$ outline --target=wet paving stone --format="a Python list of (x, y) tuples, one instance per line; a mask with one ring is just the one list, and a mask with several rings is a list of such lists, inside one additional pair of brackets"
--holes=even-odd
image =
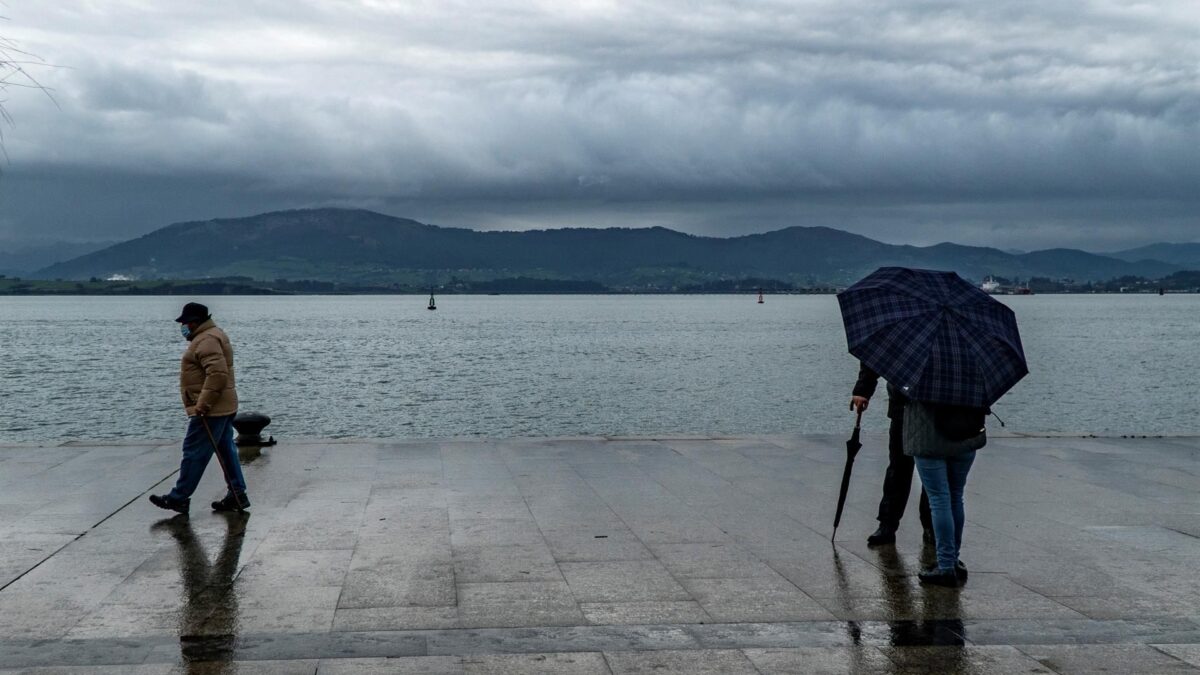
[(457, 585), (457, 596), (460, 622), (465, 627), (505, 627), (529, 625), (575, 625), (585, 623), (577, 601), (564, 581), (544, 582), (464, 583)]
[(530, 674), (563, 675), (607, 675), (611, 672), (602, 654), (594, 652), (573, 652), (565, 653), (472, 656), (463, 658), (461, 664), (463, 673), (476, 673), (522, 675)]
[(1164, 673), (1196, 672), (1194, 666), (1162, 650), (1146, 645), (1040, 645), (1036, 646), (1018, 646), (1017, 648), (1052, 672), (1068, 675), (1088, 673)]
[(677, 623), (700, 623), (711, 621), (711, 617), (695, 601), (638, 601), (636, 602), (581, 602), (580, 607), (589, 623), (597, 625), (627, 625)]
[(718, 675), (722, 674), (739, 675), (756, 675), (760, 672), (741, 650), (698, 650), (677, 650), (626, 652), (607, 652), (605, 655), (614, 675), (628, 675), (670, 672), (677, 673), (689, 673), (697, 675)]
[(848, 648), (811, 647), (807, 648), (751, 649), (742, 650), (760, 672), (784, 675), (842, 675), (846, 673), (873, 674), (895, 673), (896, 665), (877, 648), (868, 646), (859, 646)]
[(553, 556), (545, 545), (530, 544), (526, 545), (486, 546), (462, 548), (456, 548), (453, 555), (455, 580), (461, 582), (562, 581), (562, 573)]
[(52, 448), (0, 448), (0, 673), (95, 673), (871, 672), (1183, 672), (1200, 670), (1200, 595), (1193, 582), (1200, 557), (1196, 439), (999, 438), (980, 456), (969, 482), (963, 556), (973, 570), (970, 582), (959, 591), (919, 586), (914, 575), (933, 559), (914, 522), (904, 521), (895, 547), (868, 548), (887, 449), (882, 436), (867, 434), (836, 543), (828, 539), (845, 440), (829, 437), (438, 440), (394, 442), (284, 442), (244, 463), (254, 505), (250, 516), (219, 516), (205, 507), (224, 490), (219, 472), (209, 469), (186, 517), (172, 517), (145, 502), (144, 493), (168, 489), (178, 462), (177, 445), (83, 444)]
[(884, 655), (894, 664), (891, 672), (910, 674), (925, 673), (934, 674), (967, 672), (982, 675), (1008, 675), (1024, 673), (1035, 674), (1045, 674), (1061, 672), (1049, 669), (1046, 665), (1010, 646), (931, 646), (902, 648), (892, 647), (880, 648)]
[(457, 606), (437, 607), (403, 606), (356, 608), (339, 608), (334, 615), (333, 630), (340, 632), (377, 631), (391, 631), (458, 628), (460, 624)]
[(768, 622), (834, 619), (834, 615), (785, 579), (777, 576), (727, 579), (686, 579), (681, 582), (703, 608), (714, 620), (727, 623), (738, 622)]
[(1152, 645), (1157, 649), (1162, 652), (1174, 657), (1191, 665), (1196, 668), (1200, 668), (1200, 644), (1173, 644), (1171, 645)]
[(322, 659), (318, 665), (319, 675), (461, 675), (465, 672), (461, 657), (434, 657), (367, 658)]
[(686, 601), (693, 598), (672, 576), (661, 563), (655, 560), (635, 560), (630, 561), (576, 562), (559, 564), (561, 571), (571, 589), (572, 595), (580, 602), (611, 602), (651, 600), (669, 600)]

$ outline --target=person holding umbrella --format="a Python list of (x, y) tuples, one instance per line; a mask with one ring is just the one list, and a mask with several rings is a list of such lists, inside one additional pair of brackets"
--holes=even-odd
[(233, 350), (228, 337), (213, 321), (206, 306), (198, 303), (187, 303), (177, 319), (182, 334), (189, 344), (182, 357), (180, 375), (180, 392), (189, 423), (182, 448), (183, 456), (176, 486), (166, 495), (151, 495), (149, 499), (156, 507), (188, 514), (190, 500), (215, 450), (229, 489), (223, 499), (212, 503), (213, 511), (243, 511), (250, 506), (233, 436), (233, 421), (238, 408), (233, 362)]
[(905, 454), (913, 457), (929, 499), (938, 560), (937, 566), (918, 575), (925, 584), (956, 585), (966, 578), (966, 569), (958, 559), (964, 522), (963, 492), (975, 451), (987, 441), (982, 426), (989, 407), (1029, 372), (1013, 311), (955, 273), (885, 266), (838, 294), (849, 351), (866, 367), (888, 380), (908, 401), (904, 408), (902, 445)]

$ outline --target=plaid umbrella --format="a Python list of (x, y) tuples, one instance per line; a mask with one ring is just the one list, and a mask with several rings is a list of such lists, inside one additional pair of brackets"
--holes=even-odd
[(850, 353), (913, 399), (926, 402), (979, 407), (989, 407), (1028, 372), (1015, 317), (1012, 310), (952, 272), (883, 267), (838, 294)]

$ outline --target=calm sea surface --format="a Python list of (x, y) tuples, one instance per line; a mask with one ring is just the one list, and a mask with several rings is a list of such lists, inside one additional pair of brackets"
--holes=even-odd
[[(203, 297), (235, 344), (241, 409), (263, 411), (275, 419), (269, 431), (278, 436), (383, 437), (570, 435), (586, 434), (844, 432), (853, 424), (847, 406), (857, 364), (847, 352), (834, 296), (769, 296), (761, 307), (749, 296), (443, 296), (436, 312), (426, 311), (424, 297)], [(0, 441), (56, 441), (68, 438), (170, 438), (180, 436), (185, 424), (176, 385), (179, 356), (186, 345), (172, 320), (185, 298), (66, 297), (0, 298)], [(1005, 298), (1019, 321), (1032, 373), (995, 407), (1012, 430), (1114, 433), (1200, 433), (1200, 296), (1045, 296)], [(884, 405), (877, 405), (868, 413), (867, 428), (885, 429)]]

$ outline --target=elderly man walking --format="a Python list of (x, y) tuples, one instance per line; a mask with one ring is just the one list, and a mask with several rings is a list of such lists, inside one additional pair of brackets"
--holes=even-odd
[(166, 495), (151, 495), (148, 499), (157, 507), (186, 514), (190, 507), (190, 497), (194, 493), (215, 449), (228, 487), (225, 497), (211, 504), (213, 511), (243, 511), (250, 506), (233, 436), (233, 422), (238, 406), (234, 372), (233, 349), (227, 336), (212, 320), (207, 307), (198, 303), (186, 303), (178, 319), (183, 337), (190, 342), (182, 357), (180, 375), (180, 391), (189, 422), (182, 448), (183, 457), (176, 486)]

